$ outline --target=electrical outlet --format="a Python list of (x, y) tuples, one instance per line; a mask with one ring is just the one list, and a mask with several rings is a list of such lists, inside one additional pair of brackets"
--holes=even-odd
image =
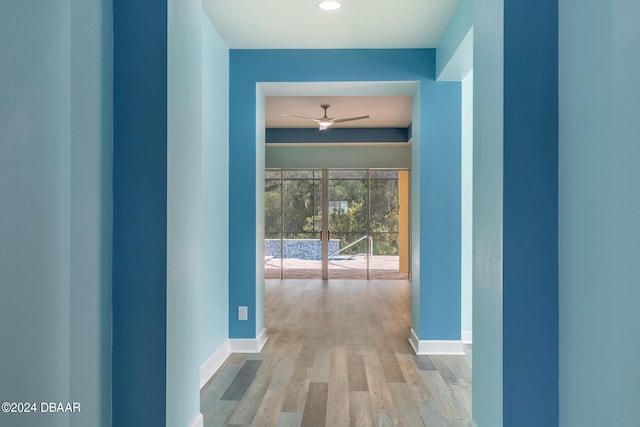
[(238, 309), (238, 320), (248, 320), (248, 307), (246, 306), (239, 306)]

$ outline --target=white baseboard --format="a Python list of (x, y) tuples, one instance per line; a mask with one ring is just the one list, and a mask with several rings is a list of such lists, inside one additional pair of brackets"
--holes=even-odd
[(412, 328), (409, 341), (414, 350), (417, 355), (465, 355), (463, 342), (460, 340), (419, 340), (414, 330)]
[(199, 413), (190, 424), (189, 427), (204, 427), (204, 422), (202, 413)]
[(228, 357), (231, 353), (229, 340), (226, 340), (222, 346), (216, 351), (201, 365), (200, 370), (200, 388), (202, 388), (211, 378), (224, 362)]
[(263, 329), (256, 339), (229, 339), (225, 341), (223, 345), (210, 356), (200, 367), (200, 388), (202, 388), (212, 377), (229, 356), (232, 353), (259, 353), (267, 342), (266, 329)]
[(231, 353), (259, 353), (267, 342), (268, 338), (266, 335), (266, 329), (263, 329), (260, 334), (256, 338), (240, 339), (230, 339), (230, 349)]
[(465, 344), (472, 344), (472, 331), (462, 331), (462, 336), (461, 334), (462, 342)]

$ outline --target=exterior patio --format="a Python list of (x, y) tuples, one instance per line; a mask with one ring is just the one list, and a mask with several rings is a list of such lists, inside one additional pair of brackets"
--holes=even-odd
[[(280, 279), (281, 264), (284, 269), (284, 278), (321, 278), (321, 260), (308, 260), (293, 258), (277, 258), (270, 256), (265, 256), (265, 279)], [(329, 279), (367, 279), (367, 254), (357, 254), (329, 260)], [(409, 279), (408, 272), (399, 272), (399, 256), (387, 255), (371, 255), (369, 259), (369, 279)]]

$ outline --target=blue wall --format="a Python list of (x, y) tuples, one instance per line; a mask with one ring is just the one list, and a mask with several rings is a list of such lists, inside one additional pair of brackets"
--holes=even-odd
[(167, 2), (115, 0), (113, 4), (114, 14), (114, 98), (113, 234), (113, 426), (164, 425), (166, 417), (166, 320), (167, 279), (166, 274), (167, 240)]
[[(414, 312), (414, 327), (420, 339), (443, 340), (460, 340), (460, 83), (435, 83), (435, 52), (431, 50), (278, 50), (268, 51), (234, 50), (230, 52), (230, 185), (230, 229), (235, 234), (229, 245), (230, 261), (230, 338), (255, 338), (264, 320), (253, 316), (263, 303), (259, 298), (261, 284), (256, 265), (256, 242), (261, 234), (256, 218), (261, 208), (256, 202), (256, 172), (265, 165), (254, 163), (259, 156), (256, 144), (263, 144), (263, 140), (256, 141), (256, 103), (260, 104), (256, 84), (261, 82), (420, 81), (419, 93), (422, 119), (421, 134), (416, 136), (414, 123), (414, 140), (421, 144), (421, 173), (414, 171), (414, 180), (420, 180), (419, 212), (419, 226), (421, 250), (414, 251), (422, 270), (419, 298), (420, 313)], [(249, 305), (249, 322), (235, 320), (235, 310), (238, 305)]]
[(462, 138), (461, 161), (461, 179), (462, 183), (461, 208), (462, 212), (461, 227), (462, 238), (461, 249), (461, 289), (462, 329), (463, 333), (472, 334), (472, 328), (473, 258), (473, 149), (473, 70), (462, 80)]
[(640, 400), (640, 371), (637, 360), (640, 349), (638, 338), (640, 287), (640, 182), (638, 122), (640, 115), (640, 83), (637, 76), (640, 65), (640, 3), (634, 0), (610, 1), (582, 0), (559, 1), (560, 30), (559, 99), (560, 113), (559, 172), (560, 346), (560, 419), (562, 427), (638, 425), (637, 405)]
[(558, 196), (557, 169), (558, 163), (557, 4), (555, 0), (531, 3), (508, 3), (498, 0), (474, 3), (474, 254), (474, 364), (473, 417), (479, 426), (558, 426)]
[(406, 142), (410, 140), (410, 128), (331, 128), (321, 131), (316, 128), (270, 128), (266, 129), (266, 143), (298, 143), (327, 142), (336, 142), (340, 143), (357, 142), (373, 143), (374, 142)]
[(420, 192), (417, 200), (413, 193), (411, 204), (420, 203), (419, 219), (412, 218), (412, 227), (416, 220), (420, 222), (419, 242), (420, 282), (420, 322), (417, 326), (414, 319), (414, 329), (420, 340), (448, 340), (459, 341), (461, 337), (461, 99), (461, 86), (459, 82), (446, 82), (432, 83), (428, 81), (422, 83), (421, 108), (420, 172), (418, 177), (412, 175), (412, 182), (420, 179)]
[[(504, 17), (504, 106), (503, 280), (503, 354), (504, 426), (558, 426), (558, 150), (558, 101), (557, 0), (545, 0), (521, 5), (505, 2)], [(515, 391), (528, 389), (531, 394), (524, 396)]]
[(163, 4), (132, 4), (121, 2), (114, 5), (115, 60), (114, 113), (114, 159), (113, 336), (113, 425), (124, 426), (151, 425), (189, 425), (199, 418), (200, 367), (210, 356), (226, 344), (228, 336), (227, 314), (228, 182), (228, 50), (212, 26), (198, 1), (171, 2)]

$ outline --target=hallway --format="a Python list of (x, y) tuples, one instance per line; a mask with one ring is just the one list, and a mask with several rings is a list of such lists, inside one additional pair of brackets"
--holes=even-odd
[(232, 354), (201, 392), (201, 409), (206, 427), (229, 425), (284, 426), (349, 426), (394, 425), (448, 427), (467, 427), (471, 406), (471, 348), (467, 347), (468, 356), (415, 356), (408, 341), (411, 318), (411, 287), (409, 281), (313, 280), (266, 280), (265, 315), (268, 340), (261, 354)]

